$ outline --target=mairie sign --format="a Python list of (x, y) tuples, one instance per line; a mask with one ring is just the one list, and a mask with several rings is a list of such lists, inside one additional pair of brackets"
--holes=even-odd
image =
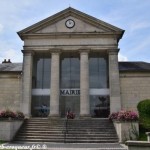
[(71, 95), (76, 96), (80, 95), (80, 89), (61, 89), (60, 91), (60, 95), (63, 96), (73, 96)]

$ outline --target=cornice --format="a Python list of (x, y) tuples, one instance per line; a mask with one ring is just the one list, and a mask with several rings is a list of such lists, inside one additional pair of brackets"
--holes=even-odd
[(22, 40), (29, 39), (43, 39), (48, 38), (46, 39), (57, 38), (98, 38), (96, 37), (109, 38), (118, 39), (120, 37), (120, 33), (116, 32), (115, 33), (113, 32), (83, 32), (85, 33), (79, 32), (58, 32), (56, 33), (47, 33), (43, 34), (39, 33), (35, 33), (25, 34), (21, 36)]

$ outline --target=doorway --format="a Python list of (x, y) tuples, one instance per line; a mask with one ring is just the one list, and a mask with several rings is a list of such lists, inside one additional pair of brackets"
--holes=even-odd
[(31, 113), (32, 117), (48, 117), (49, 113), (50, 105), (50, 96), (32, 96), (31, 107)]
[(90, 98), (90, 108), (91, 116), (94, 118), (108, 118), (110, 113), (110, 103), (109, 96), (99, 95), (91, 95)]
[(80, 113), (80, 96), (61, 96), (60, 99), (60, 113), (62, 118), (65, 118), (66, 116), (67, 111), (69, 110), (74, 113), (75, 113), (75, 118), (78, 118)]

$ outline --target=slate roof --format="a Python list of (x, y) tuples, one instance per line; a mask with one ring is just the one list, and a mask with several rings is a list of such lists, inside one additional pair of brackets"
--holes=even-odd
[[(138, 72), (136, 71), (145, 72), (150, 72), (150, 63), (144, 62), (119, 62), (119, 68), (120, 72), (127, 72), (131, 71), (131, 72), (135, 71)], [(4, 63), (0, 64), (0, 72), (21, 72), (22, 70), (22, 63)]]
[(0, 64), (0, 72), (21, 72), (22, 70), (22, 63), (4, 63)]
[(120, 72), (127, 71), (127, 72), (132, 71), (133, 72), (134, 71), (139, 72), (137, 71), (144, 72), (150, 72), (150, 63), (146, 62), (119, 62), (119, 70)]

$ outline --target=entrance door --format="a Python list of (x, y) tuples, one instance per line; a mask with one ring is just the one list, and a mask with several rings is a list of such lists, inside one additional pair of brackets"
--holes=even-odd
[(91, 116), (95, 118), (108, 118), (108, 117), (110, 113), (110, 105), (109, 96), (105, 96), (91, 95), (90, 98), (90, 106)]
[(50, 96), (32, 96), (31, 109), (31, 113), (33, 117), (47, 117), (49, 115), (50, 101)]
[(66, 117), (66, 114), (68, 110), (69, 110), (74, 113), (75, 113), (75, 118), (78, 118), (80, 113), (80, 97), (78, 96), (61, 96), (60, 101), (60, 109), (61, 113), (60, 111), (61, 117), (65, 118), (63, 117)]

